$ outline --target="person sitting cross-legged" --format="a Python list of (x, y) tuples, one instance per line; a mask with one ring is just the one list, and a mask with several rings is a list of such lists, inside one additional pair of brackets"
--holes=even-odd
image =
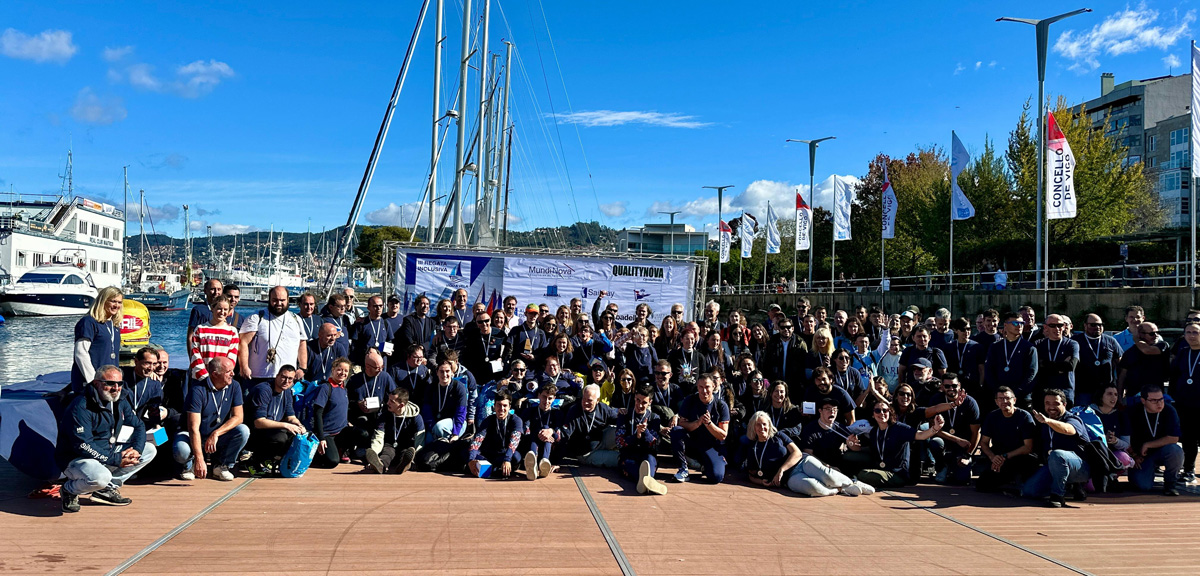
[(506, 479), (516, 473), (517, 467), (521, 460), (518, 449), (524, 430), (524, 425), (519, 416), (512, 413), (512, 393), (504, 389), (497, 391), (493, 406), (494, 412), (482, 421), (470, 444), (467, 468), (471, 476), (482, 477), (487, 475), (486, 469), (491, 468), (490, 476), (494, 478)]
[(121, 391), (124, 385), (120, 368), (105, 364), (97, 370), (93, 382), (68, 405), (59, 424), (59, 433), (55, 456), (67, 479), (60, 489), (62, 512), (69, 513), (79, 512), (79, 496), (90, 494), (92, 503), (119, 506), (128, 505), (132, 500), (120, 494), (120, 489), (126, 481), (152, 460), (156, 452), (154, 443), (146, 443), (144, 423), (134, 414), (131, 403), (121, 401)]

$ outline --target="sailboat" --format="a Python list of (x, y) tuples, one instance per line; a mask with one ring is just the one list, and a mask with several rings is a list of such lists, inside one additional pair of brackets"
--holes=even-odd
[(144, 231), (145, 195), (143, 189), (140, 193), (139, 206), (139, 229), (141, 241), (137, 278), (136, 282), (131, 281), (131, 291), (126, 294), (127, 298), (141, 302), (147, 309), (164, 311), (181, 310), (187, 307), (191, 290), (185, 287), (180, 274), (170, 271), (165, 263), (159, 265), (152, 256), (150, 267), (145, 264), (146, 255), (149, 250), (149, 244)]

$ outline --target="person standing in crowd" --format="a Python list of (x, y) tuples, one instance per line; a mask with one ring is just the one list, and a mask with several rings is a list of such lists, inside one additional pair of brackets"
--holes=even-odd
[(347, 312), (348, 304), (346, 296), (338, 293), (334, 293), (329, 296), (327, 303), (322, 312), (321, 320), (324, 323), (333, 325), (337, 330), (337, 341), (348, 351), (350, 348), (349, 332), (353, 322)]
[(298, 310), (297, 317), (303, 329), (304, 338), (309, 348), (316, 347), (316, 341), (322, 321), (316, 314), (316, 296), (310, 292), (305, 292), (298, 297), (297, 302), (297, 306)]
[[(155, 369), (157, 365), (157, 352), (154, 348), (147, 346), (136, 351), (134, 359), (133, 379), (126, 381), (121, 398), (130, 404), (134, 414), (141, 419), (146, 430), (151, 430), (160, 426), (168, 426), (175, 429), (178, 425), (179, 413), (174, 409), (166, 406), (163, 381)], [(175, 432), (169, 429), (168, 433)]]
[(1137, 490), (1145, 492), (1152, 490), (1155, 476), (1159, 468), (1163, 468), (1163, 494), (1167, 496), (1178, 496), (1177, 485), (1185, 453), (1178, 443), (1181, 435), (1180, 418), (1174, 407), (1167, 404), (1162, 387), (1154, 382), (1144, 386), (1141, 391), (1141, 406), (1130, 409), (1131, 447), (1135, 465), (1128, 473), (1131, 482)]
[(485, 312), (476, 317), (474, 325), (463, 330), (465, 367), (471, 372), (477, 382), (489, 382), (502, 374), (507, 354), (506, 340), (501, 329), (492, 325), (492, 314)]
[(1019, 307), (1018, 312), (1021, 318), (1025, 322), (1022, 332), (1022, 337), (1034, 344), (1044, 337), (1044, 332), (1038, 329), (1036, 321), (1036, 313), (1032, 307), (1028, 305)]
[(95, 380), (97, 369), (102, 366), (118, 364), (122, 340), (120, 325), (123, 315), (123, 296), (119, 287), (106, 287), (98, 293), (87, 314), (75, 324), (74, 333), (73, 359), (71, 373), (71, 389), (73, 393), (80, 394)]
[(121, 400), (124, 384), (120, 368), (108, 363), (96, 368), (91, 384), (71, 400), (59, 421), (59, 435), (54, 458), (68, 480), (60, 487), (61, 508), (64, 513), (74, 513), (80, 511), (79, 496), (90, 494), (91, 503), (118, 506), (128, 505), (133, 501), (119, 492), (124, 483), (152, 460), (156, 453), (155, 444), (146, 441), (145, 426), (132, 410), (132, 403)]
[[(392, 349), (397, 353), (404, 351), (402, 346), (398, 346), (399, 342), (397, 340), (405, 317), (401, 313), (401, 300), (396, 294), (390, 294), (386, 300), (386, 309), (383, 317), (387, 326), (387, 337), (396, 347)], [(389, 363), (396, 354), (387, 356)]]
[(1095, 395), (1108, 385), (1117, 383), (1117, 369), (1122, 353), (1121, 345), (1110, 335), (1105, 333), (1103, 321), (1099, 315), (1090, 313), (1085, 316), (1084, 332), (1071, 337), (1079, 346), (1080, 358), (1076, 368), (1076, 389), (1075, 399), (1076, 405), (1086, 406), (1095, 400)]
[(938, 308), (933, 315), (934, 328), (930, 331), (931, 341), (930, 345), (936, 348), (943, 349), (943, 346), (954, 341), (956, 337), (950, 326), (951, 318), (951, 314), (949, 310), (945, 308)]
[(913, 345), (904, 349), (899, 360), (899, 367), (898, 374), (900, 383), (908, 383), (912, 377), (911, 368), (917, 358), (923, 358), (929, 360), (935, 377), (939, 377), (946, 372), (947, 364), (945, 356), (941, 350), (930, 345), (931, 337), (928, 329), (921, 324), (912, 329), (910, 335)]
[(854, 415), (857, 404), (848, 391), (843, 388), (834, 385), (834, 371), (826, 366), (814, 369), (812, 385), (805, 388), (803, 392), (803, 401), (818, 406), (827, 399), (831, 399), (838, 407), (839, 413), (847, 424), (854, 421)]
[(247, 462), (247, 469), (254, 475), (260, 475), (277, 468), (278, 463), (290, 446), (295, 436), (306, 434), (306, 429), (295, 413), (291, 389), (295, 384), (298, 371), (292, 366), (286, 364), (279, 367), (273, 381), (260, 383), (251, 390), (247, 398), (252, 419), (247, 447), (252, 453), (252, 459)]
[(379, 351), (372, 348), (367, 351), (362, 371), (350, 377), (346, 385), (349, 404), (349, 427), (342, 448), (348, 451), (364, 450), (370, 447), (378, 428), (379, 420), (390, 393), (396, 386), (390, 375), (384, 371), (384, 361)]
[(191, 342), (193, 333), (197, 326), (211, 321), (211, 308), (217, 297), (222, 295), (223, 285), (221, 281), (215, 278), (209, 278), (204, 284), (202, 289), (204, 297), (204, 303), (197, 304), (193, 305), (189, 315), (188, 327), (185, 339), (185, 344)]
[(422, 344), (410, 344), (404, 351), (405, 362), (395, 364), (389, 369), (389, 373), (397, 387), (402, 387), (409, 391), (411, 400), (420, 403), (417, 395), (423, 393), (433, 377), (425, 361), (424, 350)]
[(1113, 335), (1114, 338), (1121, 347), (1122, 354), (1128, 352), (1137, 342), (1141, 341), (1139, 334), (1139, 327), (1145, 320), (1145, 313), (1143, 307), (1136, 305), (1131, 305), (1125, 309), (1125, 313), (1124, 320), (1128, 326), (1122, 331)]
[(403, 318), (400, 330), (399, 344), (402, 349), (407, 349), (411, 344), (429, 345), (437, 328), (433, 318), (429, 317), (430, 299), (422, 293), (414, 299), (412, 312)]
[(1183, 452), (1182, 470), (1180, 481), (1186, 485), (1195, 479), (1195, 462), (1200, 444), (1200, 370), (1197, 369), (1200, 364), (1200, 323), (1190, 323), (1185, 327), (1184, 338), (1185, 346), (1177, 351), (1171, 364), (1170, 388), (1180, 423), (1180, 436)]
[(902, 354), (902, 344), (899, 336), (888, 336), (888, 347), (879, 362), (878, 371), (879, 375), (883, 377), (887, 385), (890, 392), (894, 392), (900, 384), (899, 379), (899, 360)]
[(364, 458), (369, 469), (379, 474), (402, 474), (410, 469), (418, 450), (424, 443), (425, 432), (419, 408), (410, 399), (409, 389), (396, 388), (387, 395), (387, 412), (379, 420), (372, 446), (366, 450)]
[(539, 307), (531, 302), (525, 309), (525, 322), (510, 330), (508, 347), (514, 357), (519, 357), (529, 365), (533, 365), (537, 360), (539, 353), (549, 344), (547, 336), (538, 325)]
[(490, 476), (494, 478), (505, 479), (515, 475), (522, 460), (518, 450), (525, 428), (521, 418), (512, 412), (512, 394), (507, 390), (499, 390), (496, 394), (493, 413), (484, 419), (470, 442), (468, 458), (468, 474), (481, 478), (484, 474), (485, 466), (490, 468)]
[(1031, 413), (1018, 407), (1015, 393), (1006, 386), (1001, 386), (995, 393), (995, 403), (998, 409), (986, 414), (981, 426), (979, 446), (982, 457), (981, 467), (976, 483), (977, 490), (984, 492), (994, 492), (1003, 490), (1013, 493), (1019, 492), (1019, 488), (1039, 467), (1038, 457), (1034, 452), (1034, 439), (1038, 427)]
[(1118, 387), (1127, 395), (1149, 384), (1156, 384), (1162, 387), (1168, 380), (1170, 367), (1167, 343), (1160, 338), (1157, 325), (1150, 322), (1140, 322), (1136, 329), (1139, 340), (1125, 351), (1119, 364)]
[(348, 353), (346, 346), (338, 337), (337, 326), (331, 323), (323, 323), (320, 328), (316, 347), (309, 349), (305, 376), (307, 380), (314, 382), (321, 382), (326, 380), (330, 375), (334, 360), (338, 358), (345, 357)]
[(237, 307), (240, 302), (240, 288), (234, 284), (227, 284), (222, 289), (222, 294), (229, 300), (230, 306), (230, 312), (227, 318), (227, 322), (236, 329), (240, 329), (245, 319), (237, 311)]
[(711, 483), (720, 483), (724, 479), (726, 466), (724, 447), (729, 428), (730, 416), (729, 408), (723, 399), (715, 397), (715, 385), (710, 375), (702, 374), (697, 378), (696, 385), (697, 392), (685, 399), (679, 410), (677, 425), (671, 429), (672, 448), (681, 466), (673, 478), (678, 482), (687, 482), (690, 478), (688, 459), (689, 455), (699, 461), (705, 479)]
[(210, 359), (207, 367), (208, 379), (203, 382), (194, 383), (188, 390), (185, 405), (186, 423), (184, 429), (174, 438), (173, 453), (175, 461), (185, 467), (179, 478), (186, 481), (205, 478), (208, 474), (206, 455), (212, 455), (213, 463), (212, 478), (222, 481), (233, 481), (232, 469), (250, 436), (249, 428), (243, 423), (243, 393), (240, 384), (233, 378), (234, 362), (223, 356)]
[(983, 312), (981, 316), (982, 324), (982, 329), (976, 334), (970, 338), (984, 346), (982, 361), (986, 358), (986, 354), (990, 349), (991, 345), (1005, 338), (1000, 333), (1000, 313), (993, 309), (988, 309)]
[[(705, 304), (704, 311), (704, 316), (701, 325), (704, 333), (715, 331), (720, 332), (726, 328), (725, 324), (719, 320), (719, 315), (721, 307), (719, 303), (714, 300), (710, 300)], [(683, 317), (683, 308), (681, 304), (676, 304), (679, 308), (679, 313), (678, 317), (681, 321)]]
[(193, 333), (189, 346), (192, 380), (202, 380), (207, 378), (206, 363), (213, 358), (224, 357), (236, 362), (238, 358), (240, 346), (240, 339), (237, 328), (226, 322), (232, 308), (227, 296), (219, 296), (214, 302), (211, 308), (211, 317), (209, 321), (198, 326)]
[(1038, 358), (1038, 370), (1035, 393), (1039, 395), (1046, 390), (1055, 389), (1063, 391), (1067, 397), (1068, 405), (1075, 405), (1075, 393), (1076, 383), (1075, 370), (1080, 360), (1081, 352), (1078, 342), (1065, 337), (1069, 331), (1069, 327), (1062, 316), (1050, 313), (1046, 318), (1043, 330), (1030, 339), (1034, 344)]
[[(338, 447), (339, 436), (349, 425), (349, 400), (346, 384), (351, 368), (351, 364), (348, 358), (340, 357), (333, 360), (328, 378), (321, 384), (313, 403), (313, 417), (312, 428), (319, 441), (317, 453), (312, 462), (312, 466), (319, 468), (334, 468), (340, 464), (349, 462), (349, 457), (342, 454), (344, 447)], [(352, 439), (347, 436), (347, 444), (352, 443)]]
[(367, 298), (367, 316), (359, 318), (357, 323), (352, 326), (351, 360), (357, 365), (362, 365), (369, 350), (373, 349), (379, 352), (386, 360), (394, 346), (384, 316), (384, 300), (378, 295)]
[(271, 289), (267, 308), (248, 317), (242, 326), (239, 336), (238, 364), (242, 378), (268, 381), (274, 378), (281, 366), (294, 366), (297, 379), (304, 379), (308, 358), (307, 332), (301, 319), (288, 310), (288, 292), (282, 285)]
[(947, 371), (956, 373), (960, 381), (969, 394), (977, 396), (980, 392), (979, 385), (981, 374), (979, 367), (983, 362), (980, 353), (984, 346), (970, 339), (970, 326), (966, 318), (957, 318), (949, 323), (950, 330), (954, 338), (951, 342), (946, 343), (941, 348), (946, 359)]
[(359, 314), (356, 308), (356, 302), (357, 298), (355, 289), (351, 287), (348, 286), (341, 288), (340, 295), (344, 297), (346, 322), (343, 326), (345, 328), (352, 326), (358, 319)]
[(1086, 500), (1086, 493), (1083, 486), (1090, 478), (1090, 468), (1083, 458), (1084, 446), (1091, 441), (1087, 429), (1078, 415), (1067, 411), (1067, 398), (1061, 390), (1047, 390), (1043, 399), (1044, 413), (1034, 410), (1033, 416), (1038, 425), (1038, 452), (1042, 465), (1025, 484), (1022, 491), (1025, 496), (1043, 499), (1048, 507), (1064, 508), (1066, 490), (1070, 487), (1075, 501)]
[(1039, 367), (1037, 354), (1030, 342), (1022, 337), (1023, 322), (1015, 312), (1006, 312), (1002, 319), (1003, 339), (989, 346), (985, 362), (983, 390), (991, 395), (1001, 386), (1007, 386), (1015, 391), (1020, 406), (1031, 406), (1034, 384)]
[(467, 325), (472, 321), (472, 312), (468, 308), (468, 294), (467, 290), (463, 288), (459, 288), (454, 291), (451, 297), (452, 313), (458, 320), (461, 327)]

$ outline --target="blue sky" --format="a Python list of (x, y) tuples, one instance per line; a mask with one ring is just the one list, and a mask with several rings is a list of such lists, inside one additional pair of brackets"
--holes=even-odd
[[(703, 228), (715, 225), (716, 195), (700, 186), (730, 184), (724, 211), (763, 210), (768, 199), (787, 205), (796, 186), (808, 189), (807, 147), (783, 141), (837, 135), (817, 153), (818, 204), (827, 204), (829, 175), (861, 175), (875, 153), (902, 155), (921, 145), (947, 145), (952, 128), (974, 152), (988, 135), (1002, 146), (1026, 99), (1037, 93), (1033, 27), (994, 21), (998, 16), (1039, 17), (1086, 6), (1095, 10), (1052, 26), (1046, 90), (1075, 102), (1098, 96), (1100, 72), (1114, 72), (1117, 82), (1187, 72), (1196, 14), (1195, 2), (1089, 2), (1049, 7), (1043, 2), (916, 2), (770, 3), (493, 0), (490, 51), (503, 52), (502, 38), (514, 41), (513, 108), (517, 145), (514, 150), (512, 228), (525, 229), (595, 219), (616, 228), (666, 220), (658, 210), (682, 210), (681, 221)], [(24, 194), (58, 193), (68, 146), (73, 144), (76, 193), (119, 202), (122, 166), (128, 165), (132, 190), (145, 189), (158, 231), (182, 235), (181, 203), (191, 204), (194, 230), (212, 225), (215, 233), (271, 228), (299, 231), (344, 225), (421, 4), (408, 0), (390, 3), (208, 3), (200, 8), (173, 3), (4, 2), (0, 12), (0, 185)], [(408, 224), (422, 192), (430, 158), (433, 16), (431, 8), (364, 211), (363, 223)], [(461, 36), (461, 1), (446, 0), (443, 97), (455, 93)], [(448, 193), (453, 171), (453, 131), (439, 171), (439, 195)]]

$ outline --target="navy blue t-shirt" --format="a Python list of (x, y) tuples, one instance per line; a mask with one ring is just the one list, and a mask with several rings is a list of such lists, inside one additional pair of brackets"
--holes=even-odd
[(880, 469), (907, 477), (910, 463), (910, 444), (915, 438), (916, 430), (904, 423), (893, 423), (882, 434), (877, 427), (873, 427), (863, 443), (871, 451), (872, 459), (867, 467), (875, 468), (881, 464)]
[(283, 422), (289, 417), (295, 416), (293, 404), (293, 395), (289, 389), (275, 395), (273, 388), (273, 382), (261, 382), (252, 389), (249, 398), (251, 420), (263, 418), (278, 422)]
[(994, 454), (1005, 454), (1023, 446), (1025, 440), (1033, 438), (1036, 430), (1036, 422), (1030, 413), (1018, 407), (1011, 417), (1006, 418), (999, 409), (994, 410), (985, 416), (981, 428), (981, 435), (991, 439), (991, 449)]
[(348, 379), (347, 387), (350, 400), (355, 403), (362, 402), (369, 396), (373, 396), (379, 399), (379, 409), (385, 409), (388, 394), (394, 390), (396, 386), (391, 376), (386, 372), (381, 372), (373, 378), (367, 377), (365, 372), (361, 372)]
[(1080, 454), (1082, 450), (1082, 445), (1090, 440), (1087, 430), (1080, 417), (1072, 413), (1068, 412), (1056, 419), (1072, 426), (1076, 430), (1076, 435), (1067, 435), (1053, 432), (1046, 423), (1039, 425), (1039, 436), (1042, 455), (1044, 458), (1051, 450), (1062, 450)]
[[(713, 401), (707, 404), (702, 403), (697, 395), (691, 395), (684, 400), (679, 409), (679, 416), (690, 421), (697, 421), (706, 411), (710, 416), (712, 423), (717, 424), (730, 421), (730, 410), (724, 400), (714, 396)], [(689, 435), (693, 441), (698, 441), (702, 443), (710, 442), (714, 445), (724, 443), (718, 441), (702, 426), (693, 431)]]
[(752, 442), (747, 439), (745, 450), (747, 465), (749, 470), (762, 472), (761, 479), (772, 479), (786, 459), (787, 455), (787, 445), (792, 442), (790, 438), (781, 434), (776, 434), (765, 442), (759, 441)]
[(839, 416), (847, 414), (856, 407), (855, 403), (853, 399), (845, 389), (837, 386), (832, 386), (829, 392), (825, 393), (820, 392), (815, 386), (810, 386), (805, 389), (803, 402), (813, 402), (818, 408), (825, 399), (831, 399), (837, 404)]
[(1166, 405), (1161, 412), (1155, 415), (1148, 414), (1143, 406), (1136, 407), (1130, 410), (1129, 421), (1131, 432), (1130, 444), (1134, 451), (1138, 451), (1142, 444), (1168, 436), (1181, 436), (1179, 415), (1172, 405)]
[[(101, 324), (89, 315), (84, 315), (76, 324), (74, 330), (74, 341), (86, 340), (90, 342), (89, 357), (93, 370), (97, 370), (103, 365), (118, 365), (121, 342), (120, 326), (111, 319), (107, 322)], [(83, 373), (78, 366), (72, 363), (71, 377), (72, 391), (79, 394), (88, 383)]]
[(202, 303), (200, 304), (195, 304), (191, 310), (188, 323), (188, 327), (191, 331), (203, 324), (211, 322), (212, 317), (211, 308), (206, 304)]
[(342, 386), (335, 386), (327, 381), (322, 383), (313, 404), (316, 407), (324, 407), (323, 420), (323, 429), (324, 437), (336, 435), (348, 425), (348, 408), (349, 400), (347, 390)]
[(842, 456), (842, 447), (850, 433), (842, 424), (836, 422), (828, 429), (821, 426), (819, 420), (815, 420), (803, 425), (799, 433), (799, 440), (792, 435), (799, 448), (804, 451), (809, 451), (819, 460), (828, 464), (836, 464)]
[(200, 422), (199, 431), (202, 436), (207, 436), (230, 418), (233, 407), (243, 406), (243, 394), (240, 384), (235, 380), (223, 389), (218, 391), (213, 388), (210, 379), (190, 387), (185, 405), (186, 412), (200, 414)]

